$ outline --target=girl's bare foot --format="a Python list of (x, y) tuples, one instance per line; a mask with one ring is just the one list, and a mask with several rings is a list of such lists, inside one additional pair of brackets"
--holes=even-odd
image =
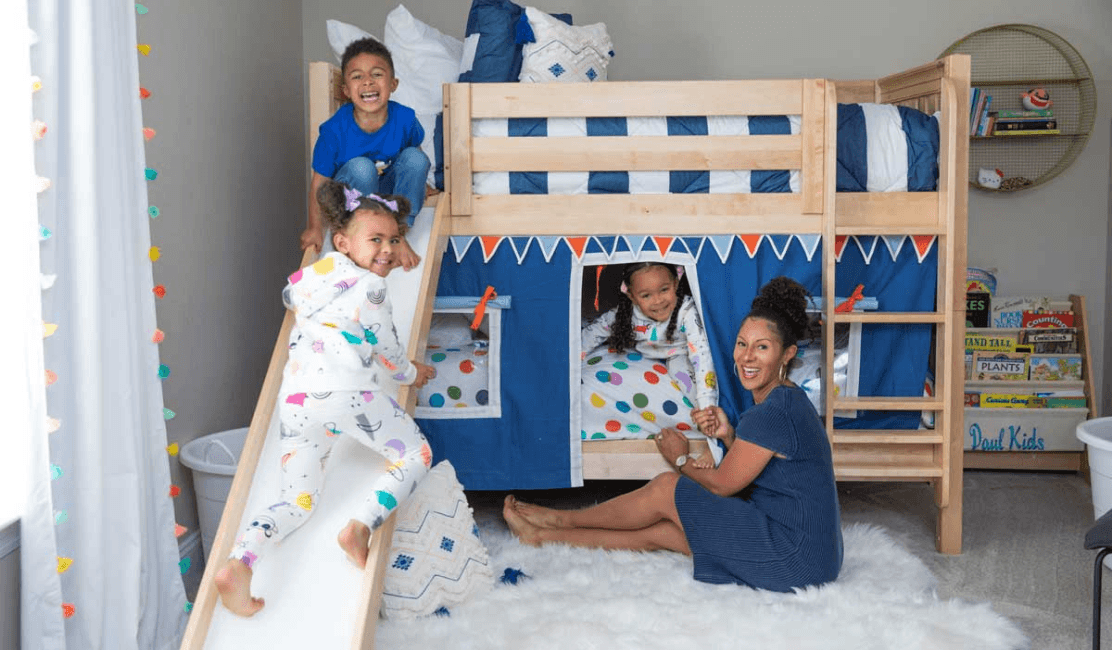
[(228, 559), (225, 564), (218, 572), (215, 577), (215, 582), (223, 604), (228, 610), (238, 615), (246, 617), (252, 616), (264, 607), (265, 603), (263, 599), (252, 597), (250, 591), (252, 575), (252, 569), (238, 559)]
[(370, 531), (369, 527), (357, 520), (352, 519), (339, 534), (337, 540), (340, 546), (345, 552), (351, 561), (361, 568), (365, 568), (368, 559), (369, 549)]
[(512, 495), (507, 495), (506, 504), (514, 509), (517, 515), (526, 520), (534, 526), (544, 528), (560, 528), (567, 527), (564, 515), (561, 511), (519, 501)]
[(539, 547), (543, 541), (540, 535), (540, 529), (535, 526), (519, 514), (515, 506), (517, 501), (512, 495), (508, 495), (504, 502), (503, 516), (512, 534), (518, 538), (523, 544)]

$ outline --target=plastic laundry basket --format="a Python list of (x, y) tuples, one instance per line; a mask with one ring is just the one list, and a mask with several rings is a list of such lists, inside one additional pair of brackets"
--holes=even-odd
[(1088, 446), (1088, 455), (1090, 468), (1094, 514), (1095, 520), (1112, 508), (1112, 417), (1103, 417), (1080, 422), (1075, 431), (1077, 438)]
[(190, 442), (180, 449), (179, 460), (192, 470), (202, 539), (203, 552), (207, 562), (221, 518), (247, 434), (248, 427), (205, 435)]

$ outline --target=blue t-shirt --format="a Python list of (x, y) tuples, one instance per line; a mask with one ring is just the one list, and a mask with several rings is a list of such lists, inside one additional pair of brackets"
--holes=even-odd
[(323, 176), (331, 178), (347, 162), (353, 158), (364, 157), (390, 165), (403, 149), (410, 147), (420, 147), (425, 134), (412, 108), (389, 100), (387, 120), (375, 133), (367, 133), (356, 123), (353, 113), (354, 108), (350, 102), (343, 105), (327, 120), (321, 124), (313, 153), (312, 169)]

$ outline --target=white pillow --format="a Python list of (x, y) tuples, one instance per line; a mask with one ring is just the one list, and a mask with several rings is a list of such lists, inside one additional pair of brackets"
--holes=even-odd
[(350, 24), (335, 20), (326, 20), (326, 26), (328, 39), (338, 66), (342, 61), (342, 57), (344, 52), (349, 44), (354, 41), (369, 37), (381, 42), (382, 39), (375, 37), (358, 27)]
[(382, 616), (392, 619), (411, 619), (432, 614), (443, 608), (448, 610), (492, 588), (495, 580), (487, 550), (478, 536), (478, 531), (461, 485), (451, 464), (445, 460), (435, 465), (418, 484), (416, 489), (400, 508), (385, 576), (382, 604)]
[(533, 7), (525, 7), (525, 14), (535, 37), (534, 42), (525, 44), (523, 48), (523, 61), (519, 81), (524, 82), (585, 82), (606, 80), (606, 68), (613, 54), (613, 47), (604, 23), (581, 26), (571, 26)]
[(442, 111), (443, 84), (457, 82), (463, 53), (463, 41), (444, 34), (417, 19), (400, 3), (388, 16), (384, 29), (384, 42), (394, 58), (395, 75), (399, 80), (398, 88), (392, 95), (391, 99), (408, 106), (417, 112), (435, 114)]

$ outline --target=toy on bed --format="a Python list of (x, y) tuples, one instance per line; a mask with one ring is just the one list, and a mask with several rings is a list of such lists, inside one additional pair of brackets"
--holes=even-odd
[(706, 332), (681, 267), (657, 262), (642, 262), (624, 265), (618, 305), (584, 326), (581, 333), (582, 367), (581, 373), (582, 435), (584, 439), (644, 439), (655, 435), (663, 428), (675, 428), (690, 436), (698, 435), (691, 416), (691, 409), (718, 405), (717, 379)]

